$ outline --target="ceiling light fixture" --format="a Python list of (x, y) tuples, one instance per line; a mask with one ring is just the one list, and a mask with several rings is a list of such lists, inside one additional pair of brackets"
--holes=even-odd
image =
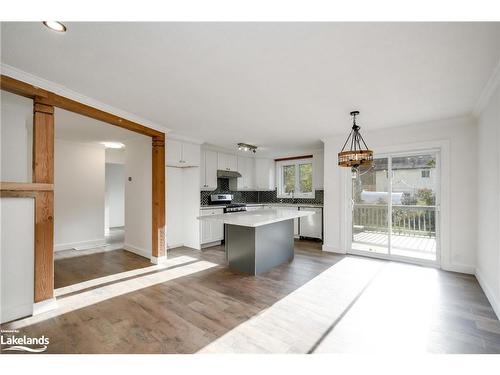
[(65, 25), (58, 21), (43, 21), (43, 24), (50, 29), (57, 32), (66, 32), (67, 29)]
[(237, 144), (238, 150), (247, 152), (249, 151), (253, 151), (251, 152), (256, 153), (257, 147), (257, 146), (252, 145), (244, 143), (239, 143)]
[[(368, 167), (372, 164), (373, 158), (373, 151), (369, 149), (359, 131), (360, 129), (356, 122), (356, 116), (359, 115), (359, 111), (353, 111), (349, 113), (353, 118), (353, 122), (352, 129), (342, 149), (338, 154), (338, 165), (342, 167), (350, 167), (356, 169), (361, 166)], [(345, 149), (350, 140), (350, 150), (345, 150)]]
[(126, 146), (122, 143), (118, 142), (101, 142), (101, 144), (103, 144), (105, 148), (116, 149), (120, 149), (125, 147)]

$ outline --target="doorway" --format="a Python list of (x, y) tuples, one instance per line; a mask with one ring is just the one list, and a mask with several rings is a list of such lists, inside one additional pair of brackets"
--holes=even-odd
[(352, 229), (350, 253), (393, 259), (407, 260), (422, 263), (437, 263), (439, 259), (439, 182), (440, 178), (439, 161), (439, 151), (432, 150), (419, 152), (386, 154), (376, 157), (371, 167), (352, 173)]

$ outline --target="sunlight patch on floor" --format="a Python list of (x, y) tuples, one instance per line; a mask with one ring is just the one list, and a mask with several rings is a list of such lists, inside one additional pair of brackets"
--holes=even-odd
[(320, 353), (419, 353), (424, 353), (428, 351), (428, 346), (432, 339), (431, 325), (438, 315), (440, 292), (438, 270), (392, 262), (383, 271), (370, 285), (345, 316), (319, 346), (315, 352)]
[[(167, 260), (157, 272), (136, 277), (131, 279), (114, 283), (65, 297), (61, 297), (57, 299), (57, 308), (53, 310), (31, 317), (6, 324), (4, 329), (18, 329), (44, 321), (106, 300), (172, 280), (199, 272), (218, 266), (218, 264), (185, 256)], [(185, 262), (188, 264), (181, 264)]]
[(200, 353), (304, 353), (309, 351), (343, 312), (370, 281), (387, 263), (382, 261), (352, 257), (346, 257), (316, 277), (259, 314), (238, 326), (200, 350)]
[(101, 285), (135, 276), (157, 271), (199, 260), (188, 256), (181, 256), (168, 260), (168, 263), (164, 264), (153, 265), (148, 267), (126, 271), (90, 280), (55, 289), (54, 294), (55, 297), (61, 297), (65, 295)]

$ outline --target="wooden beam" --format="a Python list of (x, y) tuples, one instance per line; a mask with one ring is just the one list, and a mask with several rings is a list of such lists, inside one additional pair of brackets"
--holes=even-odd
[(279, 158), (275, 159), (276, 162), (281, 161), (297, 160), (302, 159), (313, 158), (313, 155), (303, 155), (301, 156), (297, 156), (289, 157)]
[(162, 257), (166, 255), (166, 242), (165, 238), (166, 220), (166, 207), (165, 198), (166, 194), (165, 185), (165, 138), (163, 134), (159, 137), (153, 137), (152, 142), (152, 256), (158, 258)]
[(0, 79), (0, 89), (22, 96), (33, 99), (35, 96), (44, 97), (48, 96), (48, 91), (24, 82), (15, 79), (1, 74)]
[(51, 108), (56, 107), (86, 116), (125, 129), (144, 135), (152, 137), (161, 137), (164, 133), (137, 123), (98, 109), (29, 84), (1, 74), (0, 89), (30, 98), (36, 99), (39, 113)]
[(9, 182), (0, 182), (0, 191), (32, 191), (34, 192), (39, 191), (53, 191), (55, 185), (44, 183), (29, 183)]
[[(35, 303), (53, 298), (54, 292), (54, 193), (52, 189), (49, 191), (39, 191), (35, 197), (35, 283), (34, 287)], [(54, 123), (53, 108), (50, 110), (44, 102), (40, 107), (40, 97), (35, 95), (34, 102), (33, 147), (33, 182), (36, 184), (48, 184), (53, 186), (54, 180)]]

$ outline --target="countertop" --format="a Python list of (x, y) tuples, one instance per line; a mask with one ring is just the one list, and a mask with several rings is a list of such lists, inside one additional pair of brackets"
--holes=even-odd
[(313, 215), (316, 212), (310, 211), (304, 211), (296, 210), (298, 211), (276, 208), (268, 209), (241, 212), (201, 216), (196, 218), (200, 220), (217, 220), (225, 224), (238, 225), (248, 227), (257, 227), (282, 221)]
[[(289, 203), (264, 203), (260, 202), (262, 203), (245, 203), (247, 207), (264, 206), (269, 206), (278, 208), (281, 207), (304, 207), (323, 208), (323, 204), (318, 204), (296, 203), (297, 204)], [(201, 204), (200, 209), (211, 209), (224, 208), (228, 205), (202, 205)]]

